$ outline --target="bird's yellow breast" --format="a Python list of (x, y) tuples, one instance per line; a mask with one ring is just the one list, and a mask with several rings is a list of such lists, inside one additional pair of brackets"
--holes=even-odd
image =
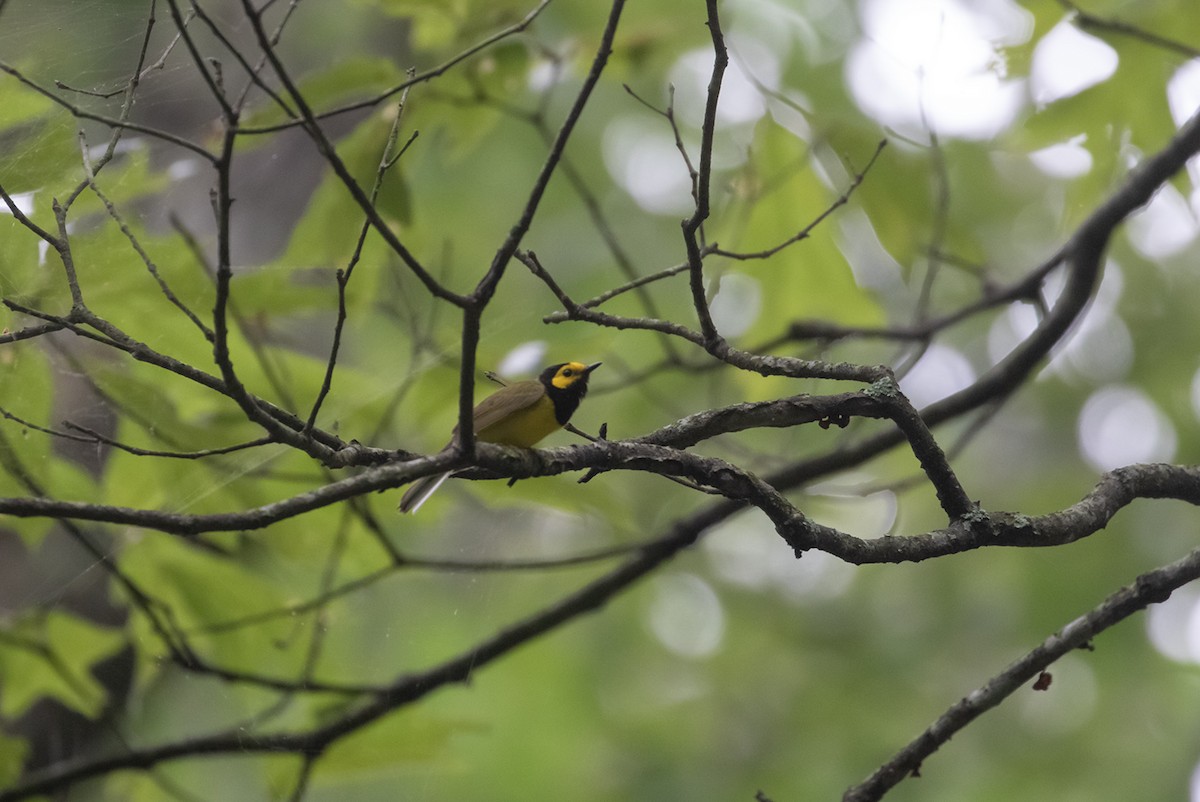
[(560, 427), (555, 415), (554, 404), (548, 396), (544, 396), (525, 408), (514, 411), (495, 423), (476, 432), (477, 439), (484, 442), (529, 448)]

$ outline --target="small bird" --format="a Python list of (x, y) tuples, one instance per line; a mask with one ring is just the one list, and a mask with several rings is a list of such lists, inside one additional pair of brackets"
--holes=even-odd
[[(473, 410), (473, 427), (477, 441), (529, 448), (567, 423), (587, 392), (589, 375), (602, 363), (584, 364), (577, 361), (552, 365), (544, 369), (536, 380), (523, 381), (505, 386), (480, 402)], [(415, 512), (424, 502), (453, 472), (418, 479), (404, 494), (399, 505), (400, 512)], [(451, 447), (459, 431), (456, 425), (450, 442), (442, 451)]]

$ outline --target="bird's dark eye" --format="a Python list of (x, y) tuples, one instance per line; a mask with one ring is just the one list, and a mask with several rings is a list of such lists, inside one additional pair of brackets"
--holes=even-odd
[(572, 370), (568, 368), (563, 370), (562, 375), (565, 377), (569, 377), (573, 375), (573, 371)]

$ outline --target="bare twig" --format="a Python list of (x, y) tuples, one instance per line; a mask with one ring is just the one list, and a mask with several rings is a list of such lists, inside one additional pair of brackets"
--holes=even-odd
[[(526, 30), (549, 4), (552, 0), (542, 0), (519, 21), (490, 35), (434, 68), (414, 74), (395, 86), (370, 98), (311, 115), (312, 120), (318, 121), (376, 106), (394, 96), (415, 85), (427, 82), (446, 73), (461, 63), (496, 44)], [(306, 124), (307, 120), (303, 119), (274, 125), (242, 128), (241, 132), (245, 134), (259, 134), (270, 133)]]
[(952, 736), (1009, 697), (1063, 656), (1090, 643), (1096, 636), (1152, 604), (1166, 600), (1174, 590), (1200, 577), (1200, 548), (1182, 559), (1138, 576), (1134, 583), (1119, 590), (1085, 615), (1074, 620), (952, 706), (915, 739), (882, 765), (865, 781), (847, 790), (843, 797), (844, 802), (874, 802), (923, 765), (924, 761), (949, 741)]
[(728, 64), (728, 54), (720, 21), (717, 0), (706, 0), (707, 20), (714, 55), (713, 66), (708, 86), (701, 132), (700, 158), (696, 176), (695, 209), (692, 215), (683, 221), (682, 230), (689, 268), (689, 284), (693, 306), (697, 315), (705, 349), (719, 358), (719, 348), (724, 342), (717, 331), (710, 312), (704, 279), (702, 250), (704, 243), (704, 224), (710, 214), (710, 198), (712, 174), (712, 154), (716, 131), (716, 116), (720, 92), (725, 70)]
[(210, 163), (215, 161), (214, 155), (202, 146), (167, 131), (124, 119), (110, 117), (89, 111), (64, 99), (26, 77), (21, 71), (9, 64), (0, 61), (0, 71), (14, 77), (21, 83), (65, 109), (75, 117), (100, 123), (114, 129), (139, 132), (159, 140), (179, 146), (203, 158)]
[(129, 227), (121, 214), (96, 182), (96, 172), (88, 155), (88, 148), (84, 133), (80, 130), (79, 137), (87, 185), (102, 203), (109, 214), (158, 285), (160, 290), (166, 299), (183, 313), (201, 332), (209, 342), (213, 342), (214, 336), (213, 331), (185, 304), (174, 293), (161, 275), (156, 264), (143, 247), (139, 239)]
[(461, 307), (467, 304), (466, 298), (445, 288), (414, 256), (380, 215), (337, 153), (332, 143), (275, 51), (271, 38), (264, 29), (260, 13), (253, 6), (250, 0), (241, 0), (242, 7), (250, 22), (264, 55), (295, 105), (302, 124), (322, 156), (345, 186), (372, 226), (433, 296)]
[[(334, 372), (338, 357), (344, 327), (347, 317), (346, 290), (360, 257), (371, 225), (365, 220), (360, 229), (354, 250), (344, 270), (337, 270), (336, 277), (338, 296), (338, 312), (323, 381), (306, 422), (305, 432), (313, 428), (322, 405), (332, 386)], [(370, 203), (375, 206), (387, 171), (392, 168), (415, 140), (418, 134), (414, 131), (405, 144), (397, 149), (400, 125), (407, 98), (406, 89), (397, 105), (393, 122), (377, 167), (374, 183), (370, 195)]]
[(859, 187), (887, 145), (887, 139), (880, 140), (865, 166), (854, 174), (850, 182), (840, 196), (816, 217), (791, 237), (769, 248), (753, 252), (738, 252), (722, 249), (714, 243), (702, 252), (702, 257), (710, 253), (737, 260), (767, 259), (792, 245), (809, 237), (814, 229), (832, 215), (840, 208), (848, 203), (855, 190)]
[(1191, 59), (1200, 58), (1200, 49), (1170, 38), (1162, 36), (1114, 18), (1104, 18), (1086, 11), (1070, 0), (1059, 0), (1060, 5), (1074, 13), (1074, 22), (1081, 28), (1127, 36)]

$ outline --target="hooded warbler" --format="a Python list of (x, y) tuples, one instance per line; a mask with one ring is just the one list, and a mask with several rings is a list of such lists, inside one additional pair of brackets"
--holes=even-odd
[[(587, 392), (589, 376), (601, 363), (586, 365), (577, 361), (550, 365), (542, 371), (538, 378), (507, 385), (481, 401), (473, 410), (473, 426), (477, 441), (529, 448), (567, 423)], [(401, 512), (415, 512), (424, 502), (453, 472), (418, 479), (404, 494), (398, 507)], [(456, 425), (446, 449), (452, 446), (458, 430)]]

